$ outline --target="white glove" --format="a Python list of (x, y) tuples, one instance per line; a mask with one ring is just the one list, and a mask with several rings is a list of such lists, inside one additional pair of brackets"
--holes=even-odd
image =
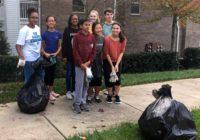
[(90, 67), (87, 67), (86, 70), (86, 77), (88, 81), (91, 81), (93, 77), (93, 75)]
[(24, 67), (25, 63), (25, 60), (19, 59), (18, 61), (17, 68), (21, 67), (19, 66)]

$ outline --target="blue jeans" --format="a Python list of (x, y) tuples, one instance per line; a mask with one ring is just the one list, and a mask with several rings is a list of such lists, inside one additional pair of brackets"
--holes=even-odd
[(35, 72), (36, 76), (37, 76), (41, 78), (41, 80), (44, 80), (44, 71), (41, 67), (37, 68), (38, 69), (33, 68), (32, 63), (34, 62), (26, 61), (25, 63), (24, 70), (24, 74), (25, 82), (24, 80), (25, 85), (30, 79), (31, 77)]
[(68, 92), (69, 91), (74, 92), (75, 90), (75, 68), (74, 63), (70, 62), (67, 62), (66, 67), (66, 91)]

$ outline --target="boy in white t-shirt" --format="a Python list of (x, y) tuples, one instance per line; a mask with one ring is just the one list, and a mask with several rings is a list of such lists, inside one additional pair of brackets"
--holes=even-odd
[(31, 8), (27, 10), (28, 17), (28, 21), (29, 21), (28, 25), (26, 25), (20, 30), (18, 38), (16, 45), (16, 49), (20, 59), (25, 60), (24, 72), (25, 82), (26, 83), (28, 82), (32, 74), (36, 73), (43, 81), (44, 73), (42, 69), (43, 68), (40, 68), (34, 69), (32, 65), (33, 62), (37, 61), (41, 54), (41, 40), (40, 29), (36, 24), (38, 21), (38, 13), (36, 9), (32, 8)]

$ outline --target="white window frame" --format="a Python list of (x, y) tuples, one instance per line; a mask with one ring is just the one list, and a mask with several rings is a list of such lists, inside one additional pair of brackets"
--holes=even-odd
[(0, 6), (3, 6), (4, 4), (4, 0), (0, 0)]
[[(85, 13), (86, 12), (86, 8), (84, 4), (84, 11), (74, 11), (73, 6), (74, 6), (73, 3), (74, 0), (72, 0), (72, 12), (75, 13)], [(84, 3), (86, 3), (86, 0), (83, 0)]]
[(24, 22), (24, 23), (27, 22), (28, 22), (28, 18), (27, 11), (28, 7), (27, 6), (25, 10), (24, 8), (23, 15), (24, 13), (24, 17), (21, 17), (22, 12), (21, 14), (22, 11), (21, 6), (22, 3), (27, 4), (37, 4), (37, 7), (39, 15), (39, 22), (38, 20), (39, 27), (41, 23), (40, 18), (41, 20), (40, 13), (41, 13), (40, 8), (40, 0), (20, 0), (20, 21), (21, 23), (20, 24)]
[[(130, 7), (131, 5), (130, 10), (130, 15), (141, 15), (141, 9), (140, 11), (141, 7), (140, 0), (134, 1), (136, 0), (132, 1)], [(135, 3), (136, 6), (136, 3), (139, 7), (139, 13), (132, 13), (132, 7)]]

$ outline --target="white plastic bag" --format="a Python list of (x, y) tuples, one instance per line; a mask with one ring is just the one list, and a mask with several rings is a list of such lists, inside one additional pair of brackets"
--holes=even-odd
[(116, 72), (111, 72), (109, 81), (112, 83), (113, 83), (119, 80), (118, 76), (117, 76)]
[(91, 67), (87, 67), (86, 70), (86, 75), (87, 81), (91, 82), (90, 81), (92, 80), (93, 76), (91, 69)]

